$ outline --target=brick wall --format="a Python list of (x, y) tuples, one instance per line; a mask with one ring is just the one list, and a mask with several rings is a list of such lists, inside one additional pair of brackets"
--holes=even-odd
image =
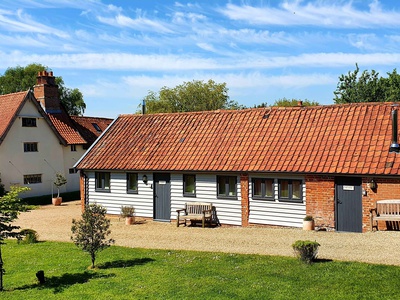
[(241, 211), (242, 217), (242, 226), (247, 227), (249, 224), (249, 178), (248, 174), (241, 174), (240, 177), (241, 198), (241, 202), (242, 212)]
[(315, 225), (319, 227), (330, 228), (332, 229), (335, 228), (335, 198), (334, 200), (335, 190), (334, 177), (330, 176), (316, 175), (307, 175), (305, 179), (306, 189), (306, 215), (312, 215), (315, 219)]
[[(306, 214), (313, 215), (317, 226), (333, 229), (335, 228), (335, 190), (334, 177), (332, 176), (314, 175), (307, 175), (305, 179), (306, 187)], [(370, 187), (370, 182), (372, 178), (362, 178), (362, 189), (366, 191), (366, 195), (362, 195), (362, 212), (363, 232), (370, 231), (370, 209), (375, 208), (377, 202), (375, 201), (389, 199), (400, 199), (400, 179), (390, 178), (373, 178), (377, 184), (377, 188), (373, 190)], [(386, 229), (385, 222), (380, 222), (379, 229)]]
[[(363, 178), (362, 183), (363, 189), (366, 191), (367, 195), (363, 197), (363, 230), (367, 232), (370, 228), (370, 209), (375, 208), (376, 206), (376, 201), (381, 200), (400, 199), (400, 179), (392, 178), (375, 178), (374, 176), (374, 180), (377, 184), (377, 188), (373, 190), (370, 187), (370, 182), (372, 178)], [(381, 230), (386, 229), (386, 225), (384, 221), (379, 221), (379, 229)]]

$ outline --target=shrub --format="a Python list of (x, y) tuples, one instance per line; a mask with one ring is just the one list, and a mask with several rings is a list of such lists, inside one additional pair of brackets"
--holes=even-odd
[(125, 218), (128, 217), (133, 217), (135, 212), (135, 208), (132, 206), (122, 206), (121, 209), (121, 216)]
[(313, 216), (309, 215), (306, 215), (303, 220), (306, 221), (313, 221), (314, 219), (313, 220)]
[(32, 229), (22, 229), (20, 232), (23, 237), (21, 240), (21, 243), (28, 244), (37, 243), (38, 241), (38, 237), (39, 237), (36, 231)]
[(316, 258), (320, 244), (318, 242), (314, 241), (304, 240), (306, 241), (299, 240), (292, 244), (293, 248), (296, 256), (302, 261), (308, 264), (311, 264)]

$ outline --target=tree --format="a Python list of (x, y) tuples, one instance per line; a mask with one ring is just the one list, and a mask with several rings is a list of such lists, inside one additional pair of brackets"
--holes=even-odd
[(19, 194), (28, 190), (30, 188), (24, 187), (11, 186), (10, 191), (6, 194), (0, 198), (0, 291), (4, 290), (3, 289), (3, 275), (4, 273), (2, 256), (1, 251), (1, 245), (4, 244), (4, 240), (8, 238), (15, 238), (20, 239), (22, 235), (20, 231), (17, 231), (21, 228), (11, 223), (17, 219), (20, 212), (27, 211), (28, 209), (27, 205), (19, 198)]
[[(34, 63), (28, 65), (25, 67), (18, 66), (14, 68), (8, 68), (2, 76), (0, 76), (0, 95), (18, 92), (21, 91), (25, 91), (32, 88), (36, 83), (38, 72), (50, 69), (46, 66)], [(82, 93), (77, 89), (66, 88), (62, 77), (56, 77), (55, 80), (59, 90), (59, 96), (60, 100), (70, 115), (82, 115), (86, 109), (86, 105), (84, 102)]]
[(373, 69), (370, 73), (366, 70), (359, 74), (360, 70), (357, 63), (356, 68), (353, 72), (349, 71), (347, 75), (342, 74), (339, 78), (336, 90), (334, 92), (335, 97), (334, 100), (337, 104), (345, 103), (368, 102), (384, 102), (399, 101), (400, 97), (400, 77), (395, 68), (391, 73), (387, 73), (388, 78), (380, 77), (378, 72)]
[(151, 91), (144, 98), (146, 105), (146, 111), (149, 113), (184, 112), (197, 111), (207, 111), (221, 109), (237, 109), (244, 108), (235, 101), (229, 100), (228, 89), (224, 83), (219, 84), (210, 79), (205, 84), (203, 81), (195, 80), (181, 84), (174, 88), (162, 87), (158, 93)]
[[(302, 106), (316, 106), (320, 105), (318, 102), (314, 101), (295, 99), (294, 98), (290, 99), (284, 98), (280, 98), (282, 99), (275, 100), (274, 104), (270, 105), (272, 106), (287, 107), (292, 107), (299, 106), (299, 102), (303, 103), (302, 104)], [(262, 103), (256, 106), (258, 108), (265, 107), (269, 106), (268, 103)]]
[(78, 220), (73, 219), (71, 228), (72, 234), (71, 238), (77, 247), (81, 248), (84, 251), (89, 253), (91, 257), (92, 267), (94, 269), (96, 256), (97, 252), (109, 247), (115, 241), (106, 237), (111, 233), (110, 226), (110, 220), (106, 219), (106, 209), (100, 205), (92, 204), (85, 207), (85, 210), (82, 215), (82, 219), (77, 221)]

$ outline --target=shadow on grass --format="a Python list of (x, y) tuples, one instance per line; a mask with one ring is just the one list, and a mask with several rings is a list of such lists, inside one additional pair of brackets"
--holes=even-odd
[(115, 277), (115, 274), (100, 274), (93, 272), (86, 271), (82, 273), (76, 273), (72, 274), (70, 273), (66, 273), (60, 276), (45, 277), (45, 283), (43, 284), (36, 283), (36, 284), (27, 285), (14, 289), (17, 290), (23, 290), (35, 288), (44, 289), (53, 289), (55, 294), (63, 291), (64, 289), (76, 284), (82, 284), (87, 283), (90, 279), (106, 278)]
[(317, 258), (312, 262), (315, 263), (324, 263), (331, 262), (334, 260), (330, 259), (321, 259)]
[(97, 266), (98, 269), (121, 268), (131, 267), (135, 266), (142, 265), (156, 260), (149, 258), (139, 258), (141, 259), (122, 260), (118, 260), (104, 263)]

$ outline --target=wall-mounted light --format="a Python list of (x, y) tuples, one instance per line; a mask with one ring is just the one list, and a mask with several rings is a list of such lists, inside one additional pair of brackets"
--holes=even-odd
[(377, 187), (377, 183), (373, 180), (375, 179), (371, 179), (370, 184), (369, 182), (370, 189), (375, 190)]
[(147, 175), (143, 175), (142, 180), (145, 185), (147, 185), (148, 181)]

